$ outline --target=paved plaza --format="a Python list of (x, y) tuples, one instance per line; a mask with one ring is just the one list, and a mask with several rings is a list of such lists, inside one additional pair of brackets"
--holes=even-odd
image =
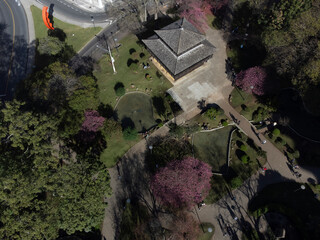
[(208, 29), (206, 35), (208, 41), (215, 46), (215, 51), (212, 58), (207, 61), (204, 65), (195, 70), (181, 78), (174, 83), (174, 86), (167, 91), (180, 106), (185, 112), (187, 112), (197, 107), (199, 101), (210, 98), (210, 101), (215, 101), (219, 99), (223, 98), (223, 89), (230, 87), (230, 82), (227, 78), (225, 71), (226, 57), (227, 59), (226, 50), (226, 44), (222, 37), (220, 31)]

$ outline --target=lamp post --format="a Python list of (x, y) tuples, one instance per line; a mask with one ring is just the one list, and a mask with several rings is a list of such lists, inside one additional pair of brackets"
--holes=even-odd
[(91, 16), (91, 20), (93, 23), (94, 29), (95, 27), (95, 25), (94, 18), (95, 17)]
[(301, 184), (299, 188), (294, 191), (295, 192), (299, 191), (300, 190), (305, 190), (306, 189), (305, 185)]
[(153, 146), (151, 145), (149, 145), (149, 148), (151, 155), (152, 153)]

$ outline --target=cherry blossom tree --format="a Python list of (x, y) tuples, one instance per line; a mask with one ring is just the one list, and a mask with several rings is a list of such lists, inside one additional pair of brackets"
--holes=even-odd
[(197, 0), (177, 0), (176, 2), (179, 7), (180, 15), (180, 17), (184, 17), (185, 18), (191, 23), (195, 26), (201, 31), (203, 31), (208, 28), (208, 25), (206, 21), (206, 14), (210, 13), (212, 7), (210, 1), (204, 0), (205, 1)]
[(257, 66), (245, 70), (240, 72), (237, 76), (235, 80), (235, 84), (244, 91), (252, 93), (260, 96), (265, 94), (268, 89), (266, 84), (267, 74), (265, 69), (259, 66)]
[(84, 115), (85, 115), (85, 119), (83, 123), (82, 122), (81, 130), (85, 132), (96, 132), (103, 126), (105, 119), (105, 118), (100, 116), (98, 112), (94, 110), (87, 110)]
[(196, 203), (200, 203), (205, 198), (209, 191), (210, 187), (210, 179), (212, 175), (211, 168), (208, 164), (191, 157), (188, 157), (182, 160), (175, 160), (171, 162), (165, 167), (160, 169), (154, 176), (151, 181), (151, 188), (154, 194), (164, 205), (171, 206), (175, 208), (184, 207), (190, 207)]

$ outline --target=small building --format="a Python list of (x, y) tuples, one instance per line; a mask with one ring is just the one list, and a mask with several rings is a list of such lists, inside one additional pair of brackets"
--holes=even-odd
[(175, 81), (200, 66), (210, 58), (212, 57), (215, 48), (211, 43), (207, 41), (205, 35), (201, 34), (193, 25), (184, 18), (183, 18), (159, 30), (155, 30), (155, 34), (147, 39), (142, 40), (147, 47), (154, 59), (153, 60), (156, 66), (167, 76), (168, 74), (173, 79), (168, 79)]

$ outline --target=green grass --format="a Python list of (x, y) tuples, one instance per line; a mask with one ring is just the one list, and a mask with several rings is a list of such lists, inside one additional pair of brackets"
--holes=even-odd
[(136, 140), (128, 141), (123, 139), (122, 133), (117, 133), (119, 134), (115, 134), (109, 139), (111, 140), (107, 140), (107, 148), (102, 152), (100, 156), (100, 160), (104, 163), (107, 168), (110, 168), (115, 166), (117, 161), (134, 145), (141, 140), (139, 136), (138, 136)]
[(224, 115), (226, 114), (222, 114), (216, 117), (216, 119), (211, 119), (207, 117), (203, 114), (198, 114), (187, 122), (188, 125), (198, 124), (199, 125), (200, 123), (200, 127), (203, 123), (207, 123), (208, 127), (208, 129), (210, 129), (218, 127), (221, 122), (222, 119), (226, 119), (228, 118)]
[[(73, 46), (73, 49), (77, 52), (99, 32), (102, 28), (98, 27), (94, 28), (84, 28), (74, 25), (66, 23), (54, 17), (54, 27), (57, 28), (62, 29), (66, 35), (66, 43), (69, 45)], [(35, 32), (36, 38), (43, 38), (47, 36), (48, 36), (48, 30), (44, 23), (43, 24), (42, 14), (42, 10), (34, 6), (31, 6), (31, 9), (33, 17), (34, 22)]]
[[(320, 202), (314, 197), (314, 193), (310, 187), (305, 184), (306, 188), (305, 190), (300, 189), (301, 184), (293, 182), (285, 182), (281, 183), (273, 184), (266, 187), (250, 202), (249, 207), (250, 212), (254, 212), (259, 215), (269, 210), (279, 212), (286, 215), (293, 222), (295, 226), (304, 237), (303, 239), (319, 239), (320, 235), (320, 232), (318, 227), (320, 223)], [(263, 209), (267, 206), (267, 210)]]
[[(200, 227), (201, 229), (201, 234), (198, 238), (198, 240), (211, 240), (213, 235), (214, 235), (214, 230), (215, 230), (214, 226), (210, 223), (202, 223)], [(212, 228), (213, 231), (211, 232), (212, 233), (208, 232), (208, 228)], [(203, 233), (202, 229), (204, 229), (205, 232)]]
[(123, 123), (123, 127), (130, 126), (131, 123), (133, 123), (138, 132), (144, 132), (152, 127), (156, 125), (153, 115), (153, 109), (151, 97), (142, 93), (132, 93), (124, 95), (119, 102), (115, 111), (119, 120)]
[[(230, 105), (242, 115), (249, 120), (251, 120), (253, 112), (260, 106), (262, 106), (262, 105), (257, 103), (255, 96), (242, 90), (236, 87), (235, 87), (231, 93)], [(246, 110), (244, 110), (244, 106), (242, 105), (244, 105), (246, 106)]]
[[(230, 166), (237, 176), (238, 176), (243, 180), (245, 180), (253, 174), (266, 163), (266, 158), (261, 156), (258, 156), (257, 150), (257, 146), (253, 143), (253, 141), (246, 136), (246, 135), (239, 131), (235, 131), (232, 136), (231, 151), (230, 155), (231, 155), (230, 163), (229, 167)], [(249, 156), (249, 160), (247, 164), (242, 162), (240, 158), (242, 154), (245, 154)], [(244, 151), (240, 150), (240, 146), (244, 144), (246, 146), (246, 150)]]
[(218, 172), (222, 172), (223, 168), (225, 168), (227, 163), (227, 154), (228, 148), (227, 150), (229, 136), (230, 132), (233, 128), (233, 126), (229, 126), (221, 129), (209, 132), (200, 132), (195, 134), (193, 138), (193, 142), (195, 150), (196, 157), (203, 161), (209, 163), (213, 171)]
[[(107, 55), (101, 59), (98, 70), (94, 71), (94, 75), (98, 80), (98, 85), (100, 90), (99, 95), (100, 100), (105, 104), (109, 104), (114, 107), (118, 99), (113, 88), (117, 82), (122, 82), (127, 92), (139, 90), (152, 96), (163, 95), (167, 89), (171, 87), (171, 83), (158, 73), (156, 68), (149, 60), (150, 55), (145, 48), (137, 43), (138, 39), (135, 35), (130, 35), (120, 41), (121, 45), (117, 51), (113, 49), (113, 56), (115, 60), (115, 67), (118, 74), (113, 74), (112, 66), (109, 55)], [(139, 60), (138, 67), (136, 71), (131, 70), (127, 65), (128, 58)], [(146, 64), (149, 63), (150, 68), (143, 70), (142, 63)], [(153, 78), (148, 80), (144, 77), (147, 73)], [(134, 49), (137, 51), (130, 56), (130, 49)], [(146, 55), (141, 59), (139, 55), (142, 53)]]

